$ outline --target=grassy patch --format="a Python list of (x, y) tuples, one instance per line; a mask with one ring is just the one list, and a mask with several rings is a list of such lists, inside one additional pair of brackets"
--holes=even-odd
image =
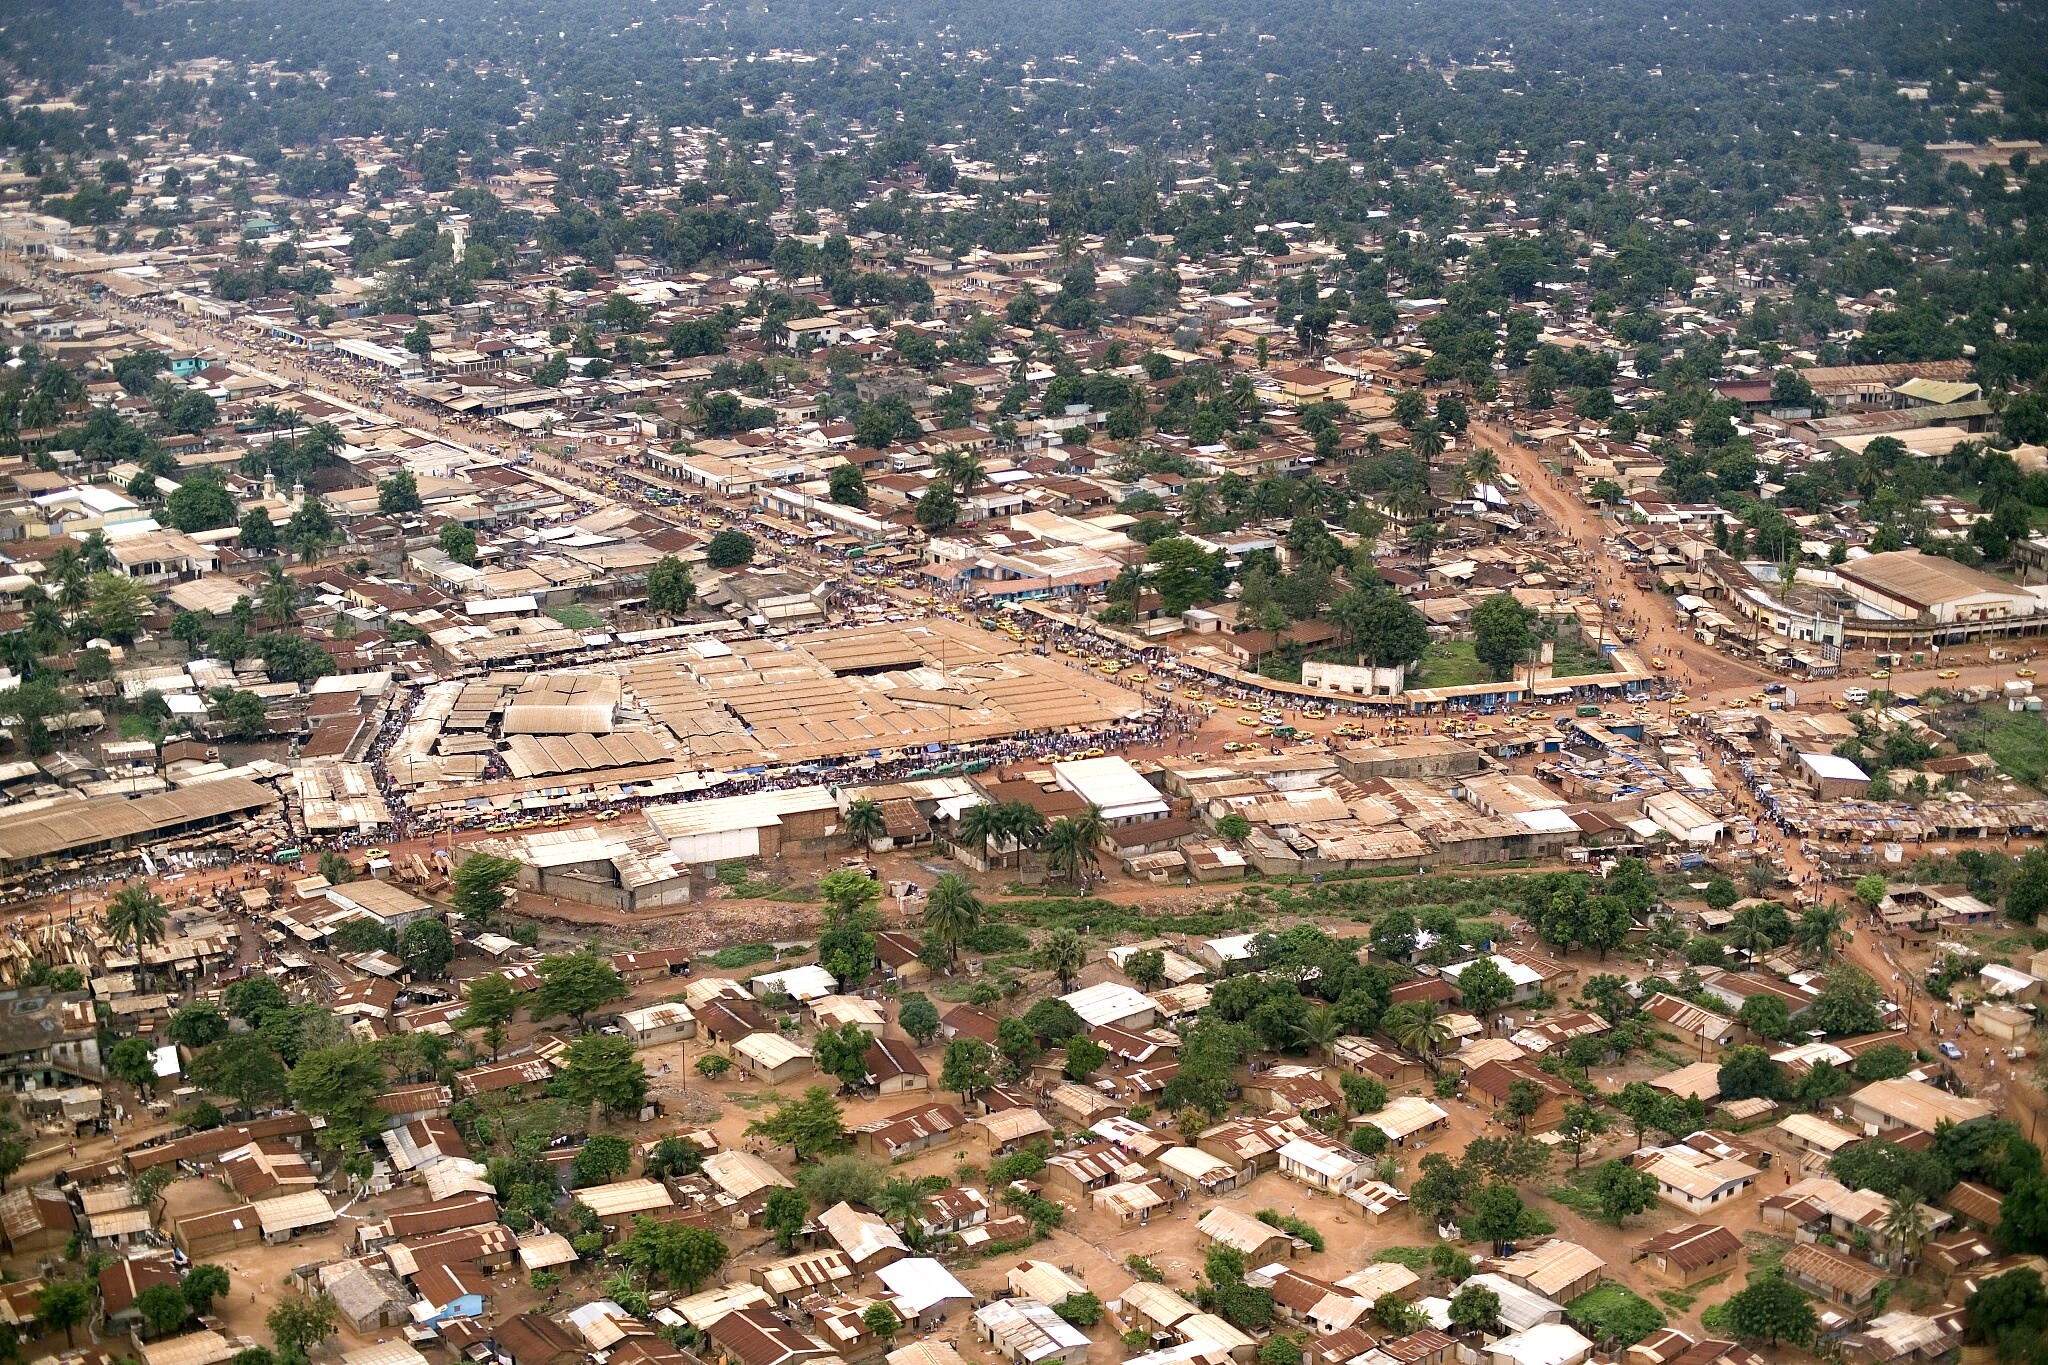
[(1064, 927), (1110, 939), (1125, 933), (1157, 934), (1172, 931), (1208, 937), (1248, 931), (1266, 923), (1271, 916), (1246, 906), (1225, 905), (1214, 909), (1180, 914), (1147, 911), (1143, 906), (1113, 903), (1104, 899), (1063, 897), (1034, 901), (1003, 901), (989, 907), (991, 917), (1028, 930)]
[(2029, 785), (2038, 785), (2048, 770), (2048, 714), (2029, 712), (2009, 712), (1988, 705), (1940, 712), (1942, 729), (1954, 740), (1961, 752), (1986, 752), (2006, 773)]
[(1613, 672), (1611, 658), (1596, 648), (1575, 631), (1561, 631), (1553, 643), (1553, 676), (1559, 678), (1603, 674)]
[(1770, 1274), (1778, 1271), (1784, 1254), (1790, 1249), (1792, 1244), (1786, 1240), (1754, 1233), (1744, 1234), (1744, 1240), (1748, 1247), (1747, 1256), (1751, 1274)]
[(570, 630), (587, 631), (602, 628), (603, 619), (589, 607), (576, 603), (568, 603), (547, 609), (545, 614)]
[[(784, 883), (768, 879), (757, 879), (743, 862), (729, 862), (717, 866), (717, 879), (736, 897), (746, 899), (784, 899), (783, 893), (789, 889)], [(808, 899), (815, 894), (814, 888), (809, 888), (795, 899)]]
[(1624, 1286), (1605, 1282), (1566, 1305), (1566, 1320), (1594, 1340), (1620, 1346), (1631, 1345), (1667, 1325), (1664, 1314), (1647, 1300)]
[(1468, 640), (1432, 641), (1409, 683), (1412, 688), (1435, 688), (1467, 685), (1492, 680), (1491, 671), (1476, 658), (1473, 642)]
[(775, 1097), (752, 1092), (733, 1092), (722, 1096), (725, 1100), (743, 1109), (750, 1111), (756, 1110), (771, 1102)]
[(1681, 1312), (1689, 1310), (1697, 1298), (1698, 1294), (1675, 1290), (1658, 1290), (1656, 1297), (1673, 1310)]
[(1430, 1248), (1421, 1246), (1396, 1246), (1377, 1249), (1371, 1258), (1375, 1262), (1390, 1262), (1400, 1264), (1418, 1274), (1427, 1274), (1431, 1252)]
[(1600, 1197), (1590, 1189), (1570, 1184), (1560, 1184), (1548, 1188), (1545, 1192), (1551, 1199), (1585, 1217), (1600, 1217), (1602, 1211)]
[(775, 948), (769, 943), (745, 943), (724, 946), (712, 953), (708, 959), (712, 966), (725, 970), (734, 970), (774, 960)]
[(1708, 1332), (1720, 1336), (1733, 1336), (1729, 1329), (1729, 1314), (1726, 1300), (1702, 1311), (1700, 1319), (1702, 1327)]
[(129, 714), (119, 717), (119, 728), (120, 738), (124, 741), (133, 741), (151, 738), (150, 722), (147, 718), (139, 714)]

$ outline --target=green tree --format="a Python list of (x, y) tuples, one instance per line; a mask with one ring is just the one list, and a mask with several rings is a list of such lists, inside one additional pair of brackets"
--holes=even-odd
[(398, 953), (416, 977), (423, 980), (435, 979), (443, 974), (454, 956), (453, 938), (445, 923), (438, 919), (420, 919), (406, 926), (399, 939)]
[(521, 866), (516, 860), (484, 853), (471, 853), (457, 866), (452, 877), (453, 889), (450, 905), (465, 919), (481, 928), (491, 928), (507, 904), (509, 888), (517, 882)]
[(478, 538), (473, 530), (460, 522), (451, 520), (443, 523), (437, 535), (438, 548), (454, 562), (468, 566), (475, 566), (478, 556)]
[(943, 1055), (940, 1086), (960, 1094), (963, 1105), (971, 1104), (974, 1097), (986, 1090), (993, 1084), (994, 1055), (988, 1044), (976, 1038), (961, 1036), (948, 1042)]
[(857, 1023), (851, 1021), (837, 1026), (821, 1028), (813, 1042), (813, 1057), (818, 1070), (839, 1079), (843, 1092), (851, 1092), (865, 1084), (868, 1076), (866, 1053), (873, 1040), (872, 1035)]
[(482, 1032), (491, 1049), (494, 1064), (504, 1040), (505, 1027), (513, 1018), (518, 1006), (518, 992), (502, 975), (491, 973), (470, 979), (467, 984), (464, 1009), (453, 1021), (454, 1026), (465, 1031), (476, 1030)]
[(1073, 980), (1085, 966), (1087, 954), (1085, 945), (1074, 930), (1065, 926), (1058, 926), (1049, 931), (1036, 950), (1035, 958), (1038, 966), (1055, 974), (1059, 981), (1062, 993), (1070, 992)]
[(785, 1102), (773, 1111), (750, 1124), (746, 1132), (750, 1136), (760, 1136), (793, 1149), (799, 1162), (803, 1162), (843, 1150), (850, 1144), (841, 1109), (829, 1090), (821, 1086), (808, 1087), (800, 1098)]
[(168, 913), (160, 899), (150, 891), (146, 884), (137, 882), (123, 887), (109, 900), (106, 911), (107, 933), (116, 944), (125, 944), (137, 953), (145, 945), (160, 945), (164, 940)]
[(1734, 1048), (1724, 1055), (1720, 1064), (1718, 1085), (1723, 1098), (1731, 1100), (1763, 1098), (1775, 1101), (1785, 1099), (1791, 1090), (1784, 1068), (1762, 1047), (1750, 1045)]
[(1881, 1031), (1884, 1027), (1884, 1016), (1877, 1006), (1883, 994), (1870, 977), (1858, 970), (1845, 966), (1829, 973), (1825, 987), (1805, 1015), (1807, 1026), (1820, 1029), (1829, 1037), (1841, 1037)]
[(1574, 1102), (1565, 1107), (1557, 1131), (1564, 1146), (1573, 1153), (1573, 1170), (1579, 1170), (1584, 1155), (1601, 1134), (1608, 1130), (1609, 1120), (1605, 1112), (1593, 1105), (1582, 1102)]
[(1146, 949), (1129, 955), (1124, 961), (1123, 972), (1140, 991), (1150, 992), (1157, 989), (1166, 983), (1167, 975), (1164, 952), (1159, 949)]
[(252, 507), (244, 511), (238, 523), (237, 541), (241, 548), (253, 554), (266, 554), (275, 549), (280, 541), (269, 512), (262, 508)]
[(863, 471), (859, 466), (848, 463), (835, 466), (828, 476), (828, 499), (834, 503), (859, 509), (867, 507), (869, 496)]
[(1472, 613), (1475, 658), (1487, 667), (1495, 680), (1507, 680), (1534, 646), (1536, 638), (1532, 628), (1533, 612), (1508, 593), (1500, 593), (1486, 598)]
[(696, 589), (687, 565), (676, 556), (663, 556), (650, 571), (647, 583), (647, 604), (649, 610), (664, 616), (679, 616), (688, 612), (695, 600)]
[(1526, 1216), (1525, 1204), (1513, 1187), (1499, 1183), (1488, 1183), (1473, 1194), (1471, 1201), (1472, 1215), (1465, 1225), (1466, 1236), (1474, 1240), (1485, 1240), (1493, 1244), (1497, 1255), (1504, 1244), (1517, 1238)]
[(594, 1105), (614, 1114), (631, 1114), (643, 1108), (649, 1091), (649, 1080), (630, 1040), (602, 1034), (585, 1034), (572, 1041), (562, 1054), (564, 1066), (559, 1077), (565, 1097), (580, 1105)]
[(886, 820), (880, 804), (869, 798), (861, 797), (850, 802), (843, 813), (843, 831), (852, 845), (859, 848), (870, 848), (887, 835)]
[(230, 1034), (202, 1050), (193, 1060), (188, 1073), (193, 1082), (209, 1093), (226, 1096), (247, 1110), (284, 1100), (289, 1092), (289, 1074), (269, 1043), (257, 1032)]
[(1484, 1286), (1469, 1284), (1458, 1289), (1450, 1300), (1448, 1314), (1453, 1328), (1466, 1333), (1497, 1333), (1500, 1328), (1500, 1300), (1496, 1291)]
[(352, 1042), (301, 1054), (290, 1073), (290, 1094), (295, 1105), (303, 1111), (326, 1120), (328, 1138), (343, 1149), (353, 1148), (380, 1124), (375, 1102), (387, 1083), (387, 1076), (378, 1048), (372, 1043)]
[(904, 997), (898, 1011), (898, 1025), (920, 1046), (928, 1045), (938, 1034), (941, 1022), (937, 1008), (927, 996), (921, 993), (913, 993)]
[(1063, 1073), (1069, 1081), (1084, 1082), (1105, 1063), (1109, 1055), (1107, 1049), (1084, 1035), (1075, 1035), (1069, 1039), (1066, 1046)]
[(107, 1064), (108, 1070), (115, 1076), (139, 1090), (153, 1085), (156, 1079), (155, 1050), (146, 1040), (139, 1038), (126, 1038), (117, 1043), (109, 1050)]
[(422, 511), (423, 502), (418, 491), (416, 478), (409, 470), (399, 469), (378, 483), (378, 505), (380, 513), (386, 515), (401, 515)]
[(574, 1159), (573, 1170), (576, 1183), (579, 1187), (610, 1183), (628, 1174), (631, 1168), (632, 1148), (624, 1139), (608, 1134), (594, 1134), (587, 1138)]
[(92, 575), (88, 588), (89, 614), (94, 631), (120, 644), (133, 643), (153, 605), (147, 589), (135, 580), (117, 572)]
[[(1791, 1028), (1788, 1007), (1777, 996), (1759, 995), (1747, 998), (1738, 1014), (1738, 1020), (1756, 1036), (1767, 1041), (1777, 1041), (1786, 1038)], [(1722, 1092), (1727, 1093), (1725, 1080)]]
[(1594, 1173), (1593, 1183), (1603, 1215), (1620, 1227), (1629, 1216), (1646, 1212), (1655, 1206), (1659, 1186), (1654, 1176), (1619, 1159), (1614, 1159), (1603, 1163)]
[(193, 1315), (209, 1314), (215, 1299), (226, 1299), (231, 1287), (229, 1273), (223, 1266), (210, 1263), (201, 1263), (193, 1266), (186, 1272), (182, 1287), (184, 1296)]
[(280, 1355), (289, 1358), (303, 1359), (337, 1329), (339, 1318), (333, 1301), (324, 1294), (294, 1294), (282, 1297), (265, 1318)]
[(796, 1189), (778, 1188), (771, 1191), (762, 1214), (762, 1225), (775, 1235), (778, 1246), (786, 1253), (794, 1249), (796, 1236), (802, 1229), (808, 1217), (808, 1201)]
[(1867, 906), (1874, 909), (1884, 898), (1887, 892), (1886, 882), (1881, 875), (1873, 873), (1865, 875), (1857, 880), (1854, 887), (1854, 895)]
[(166, 521), (177, 529), (190, 533), (214, 530), (235, 524), (235, 511), (233, 498), (219, 478), (208, 474), (197, 474), (189, 478), (170, 494), (165, 503)]
[(728, 528), (716, 533), (706, 547), (706, 564), (713, 569), (725, 569), (738, 567), (751, 563), (756, 552), (753, 540), (741, 532)]
[(913, 514), (915, 522), (929, 534), (940, 534), (958, 524), (961, 510), (960, 503), (951, 485), (938, 479), (932, 479), (918, 495)]
[(83, 1280), (59, 1280), (45, 1285), (38, 1297), (35, 1318), (36, 1325), (44, 1333), (59, 1330), (64, 1332), (68, 1346), (73, 1344), (75, 1327), (87, 1321), (93, 1312), (94, 1295), (91, 1285)]
[(945, 873), (938, 877), (926, 899), (923, 916), (926, 933), (947, 947), (949, 956), (957, 958), (959, 947), (982, 922), (984, 913), (982, 903), (969, 882), (957, 873)]
[(1471, 963), (1459, 974), (1456, 983), (1461, 1002), (1468, 1011), (1479, 1016), (1483, 1024), (1490, 1027), (1493, 1014), (1513, 999), (1515, 987), (1511, 979), (1490, 957), (1482, 957)]
[(176, 1331), (190, 1318), (191, 1308), (180, 1285), (175, 1283), (159, 1283), (148, 1286), (135, 1295), (133, 1305), (141, 1320), (143, 1333), (148, 1337), (164, 1337)]
[(180, 1008), (171, 1017), (167, 1031), (172, 1042), (195, 1051), (209, 1046), (227, 1036), (229, 1029), (227, 1022), (213, 1004), (202, 1000)]
[(1744, 1341), (1762, 1341), (1775, 1348), (1780, 1342), (1802, 1346), (1814, 1339), (1819, 1325), (1817, 1316), (1808, 1297), (1778, 1273), (1752, 1274), (1743, 1289), (1730, 1297), (1725, 1303), (1725, 1317), (1729, 1328)]
[(538, 968), (541, 984), (535, 994), (531, 1011), (536, 1020), (567, 1016), (574, 1020), (580, 1032), (587, 1027), (587, 1017), (607, 1004), (627, 997), (629, 991), (624, 981), (606, 960), (585, 949), (576, 953), (552, 955), (542, 959)]

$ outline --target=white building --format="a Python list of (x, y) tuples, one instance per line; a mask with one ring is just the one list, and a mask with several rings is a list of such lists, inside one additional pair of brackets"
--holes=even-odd
[(1052, 770), (1057, 786), (1100, 808), (1103, 821), (1113, 826), (1165, 818), (1171, 810), (1161, 793), (1125, 759), (1112, 755), (1054, 764)]

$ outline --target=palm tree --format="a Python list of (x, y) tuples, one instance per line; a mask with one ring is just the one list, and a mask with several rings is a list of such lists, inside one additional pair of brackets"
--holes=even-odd
[(1752, 964), (1757, 956), (1775, 946), (1761, 907), (1751, 906), (1736, 913), (1732, 920), (1728, 937), (1730, 945), (1746, 954)]
[(1052, 972), (1058, 977), (1063, 995), (1070, 990), (1072, 981), (1086, 964), (1087, 954), (1086, 948), (1076, 932), (1070, 928), (1061, 927), (1051, 930), (1037, 948), (1037, 959), (1041, 967)]
[(1044, 840), (1048, 827), (1044, 815), (1026, 802), (1020, 800), (1001, 803), (997, 815), (1004, 838), (1013, 845), (1020, 858), (1023, 850), (1038, 848)]
[(956, 829), (961, 842), (980, 847), (985, 862), (994, 862), (994, 844), (999, 840), (1007, 842), (1008, 832), (1001, 805), (993, 802), (982, 802), (963, 811), (956, 819)]
[(1304, 1046), (1322, 1053), (1327, 1060), (1334, 1062), (1336, 1042), (1345, 1034), (1331, 1007), (1325, 1006), (1312, 1010), (1297, 1029), (1297, 1035)]
[(1916, 1261), (1925, 1243), (1929, 1229), (1926, 1214), (1917, 1200), (1910, 1193), (1902, 1197), (1894, 1197), (1879, 1222), (1878, 1230), (1888, 1243), (1893, 1261), (1893, 1268), (1900, 1273), (1908, 1273), (1912, 1262)]
[(1432, 419), (1424, 419), (1416, 424), (1410, 434), (1409, 447), (1424, 462), (1432, 462), (1445, 450), (1445, 442), (1441, 426)]
[(124, 887), (108, 902), (106, 910), (107, 932), (115, 944), (129, 943), (139, 960), (144, 945), (162, 944), (165, 936), (167, 913), (163, 903), (141, 882)]
[(1464, 464), (1465, 472), (1476, 482), (1493, 482), (1499, 477), (1500, 467), (1497, 453), (1489, 447), (1476, 447)]
[(1405, 480), (1394, 485), (1384, 496), (1384, 503), (1397, 519), (1404, 521), (1414, 521), (1427, 515), (1432, 504), (1426, 483), (1419, 480)]
[(850, 840), (858, 846), (871, 848), (874, 842), (886, 835), (886, 822), (878, 804), (870, 798), (859, 798), (850, 802), (844, 814), (845, 831)]
[(1423, 1000), (1399, 1004), (1388, 1010), (1382, 1021), (1382, 1030), (1398, 1045), (1418, 1055), (1432, 1075), (1436, 1070), (1436, 1052), (1451, 1037), (1448, 1025), (1440, 1018), (1434, 1001)]
[(897, 1177), (886, 1182), (876, 1196), (873, 1206), (887, 1221), (906, 1226), (927, 1197), (919, 1181)]
[(1070, 879), (1079, 889), (1086, 873), (1094, 870), (1098, 863), (1095, 846), (1076, 819), (1064, 817), (1049, 825), (1044, 842), (1048, 871), (1055, 876)]
[(957, 958), (959, 946), (983, 922), (983, 905), (969, 882), (959, 874), (947, 873), (938, 878), (926, 900), (924, 911), (924, 924), (928, 935), (947, 946), (950, 955)]
[(949, 451), (938, 456), (934, 462), (934, 469), (938, 476), (950, 482), (959, 494), (966, 495), (985, 478), (985, 467), (972, 453), (964, 451)]
[(264, 615), (275, 624), (282, 625), (291, 619), (297, 608), (298, 588), (296, 582), (285, 575), (280, 565), (274, 563), (270, 566), (266, 580), (260, 594), (260, 607)]
[(264, 403), (256, 406), (249, 415), (257, 429), (264, 431), (272, 431), (286, 424), (287, 418), (285, 409), (274, 403)]
[(1844, 918), (1843, 913), (1837, 906), (1817, 905), (1804, 912), (1795, 928), (1794, 938), (1799, 947), (1812, 954), (1818, 965), (1825, 966), (1832, 960), (1840, 943)]
[(111, 571), (115, 563), (109, 543), (101, 530), (95, 529), (84, 538), (80, 551), (80, 562), (86, 573), (93, 574)]

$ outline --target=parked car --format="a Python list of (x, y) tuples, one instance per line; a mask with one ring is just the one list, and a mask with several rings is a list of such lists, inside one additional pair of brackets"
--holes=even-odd
[(1943, 1040), (1937, 1046), (1938, 1050), (1942, 1055), (1950, 1060), (1961, 1060), (1963, 1056), (1962, 1050), (1954, 1042)]

